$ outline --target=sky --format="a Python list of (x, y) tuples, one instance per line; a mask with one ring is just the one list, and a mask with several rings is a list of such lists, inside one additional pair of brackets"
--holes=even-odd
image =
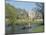
[(14, 7), (23, 9), (28, 10), (32, 10), (34, 8), (39, 8), (37, 7), (35, 2), (17, 2), (14, 0), (8, 0), (5, 2), (9, 3), (14, 6)]
[[(16, 1), (29, 1), (40, 2), (44, 2), (44, 0), (13, 0)], [(11, 1), (12, 0), (10, 0), (10, 1)]]

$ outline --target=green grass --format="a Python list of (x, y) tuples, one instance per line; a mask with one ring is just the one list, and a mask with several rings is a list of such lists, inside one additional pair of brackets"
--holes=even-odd
[(42, 25), (32, 30), (32, 32), (44, 32), (44, 26)]

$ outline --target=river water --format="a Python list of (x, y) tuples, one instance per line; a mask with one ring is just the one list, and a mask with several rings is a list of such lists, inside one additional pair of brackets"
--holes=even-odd
[[(29, 33), (30, 32), (31, 33), (33, 28), (34, 29), (39, 26), (37, 24), (33, 24), (29, 27), (28, 25), (23, 26), (21, 25), (15, 25), (15, 32), (13, 33)], [(11, 33), (12, 30), (10, 29), (13, 27), (9, 26), (8, 27), (7, 25), (5, 29), (7, 33)], [(25, 27), (27, 28), (24, 28)]]

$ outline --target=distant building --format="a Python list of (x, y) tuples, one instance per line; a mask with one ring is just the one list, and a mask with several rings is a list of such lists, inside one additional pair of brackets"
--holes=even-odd
[(40, 12), (30, 11), (29, 9), (28, 15), (31, 20), (34, 19), (41, 19), (42, 18), (42, 14)]

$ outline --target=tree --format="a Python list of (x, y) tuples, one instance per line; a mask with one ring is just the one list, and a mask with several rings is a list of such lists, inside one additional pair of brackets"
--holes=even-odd
[[(36, 8), (31, 9), (37, 12), (36, 13), (36, 15), (38, 11), (39, 12), (42, 14), (42, 19), (44, 19), (44, 3), (35, 3), (36, 7)], [(43, 25), (45, 24), (43, 23), (42, 23)], [(38, 15), (37, 14), (37, 16), (38, 16)], [(44, 22), (44, 21), (43, 20), (43, 22)]]
[(37, 12), (40, 12), (42, 14), (42, 18), (44, 18), (44, 3), (35, 3), (36, 7), (31, 10), (33, 10)]
[(44, 3), (36, 3), (36, 6), (40, 8), (37, 8), (37, 11), (41, 13), (43, 17), (41, 18), (44, 18)]
[(5, 16), (7, 16), (6, 20), (8, 17), (9, 21), (10, 25), (11, 23), (12, 28), (12, 32), (13, 34), (15, 29), (14, 26), (16, 19), (16, 15), (15, 17), (16, 13), (16, 8), (11, 5), (6, 3), (5, 8)]

